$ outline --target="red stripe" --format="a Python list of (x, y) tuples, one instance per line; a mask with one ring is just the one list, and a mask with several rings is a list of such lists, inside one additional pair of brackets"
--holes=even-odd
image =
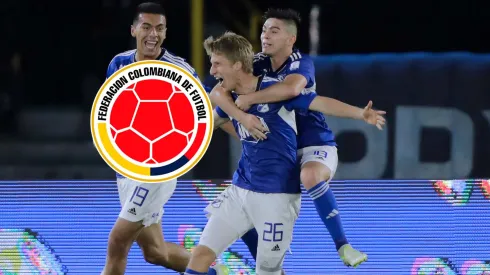
[(198, 127), (197, 131), (196, 136), (193, 143), (189, 149), (185, 154), (185, 157), (190, 160), (192, 158), (193, 158), (203, 143), (207, 127), (205, 123), (198, 123)]

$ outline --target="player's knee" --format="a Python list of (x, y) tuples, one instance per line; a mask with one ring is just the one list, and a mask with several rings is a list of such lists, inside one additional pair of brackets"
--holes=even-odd
[(118, 232), (111, 232), (108, 242), (108, 251), (110, 256), (124, 255), (127, 250), (128, 252), (132, 243), (130, 239), (123, 235)]
[(272, 257), (260, 257), (262, 258), (257, 261), (257, 274), (264, 275), (281, 275), (285, 274), (282, 268), (283, 261), (283, 257), (278, 257), (274, 256)]
[(167, 249), (164, 247), (153, 245), (151, 246), (146, 246), (146, 247), (142, 249), (144, 258), (146, 262), (156, 265), (158, 264), (162, 264), (164, 265), (169, 263), (169, 255)]
[(319, 163), (313, 162), (308, 162), (302, 167), (300, 175), (301, 181), (304, 186), (307, 190), (312, 188), (319, 183), (330, 179), (331, 172), (327, 167)]

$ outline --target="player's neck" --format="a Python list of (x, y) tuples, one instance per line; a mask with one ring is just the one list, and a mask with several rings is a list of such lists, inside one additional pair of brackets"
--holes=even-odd
[(279, 69), (289, 57), (292, 53), (292, 49), (289, 49), (289, 50), (278, 53), (276, 55), (272, 56), (271, 57), (271, 66), (273, 71), (275, 71)]
[(163, 49), (159, 48), (156, 55), (152, 56), (148, 56), (142, 55), (144, 54), (137, 50), (136, 52), (135, 59), (137, 61), (149, 60), (153, 60), (157, 59), (158, 56), (160, 56), (162, 50)]
[(243, 73), (238, 76), (238, 78), (235, 91), (237, 94), (248, 94), (256, 91), (258, 77), (255, 77), (253, 74)]

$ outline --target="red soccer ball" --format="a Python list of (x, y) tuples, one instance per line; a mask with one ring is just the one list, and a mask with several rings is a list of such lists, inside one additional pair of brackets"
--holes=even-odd
[(111, 133), (116, 145), (127, 156), (138, 163), (159, 164), (178, 156), (184, 150), (190, 141), (196, 125), (192, 105), (184, 93), (170, 83), (160, 80), (142, 80), (122, 92), (113, 104), (109, 119), (109, 123), (111, 127)]

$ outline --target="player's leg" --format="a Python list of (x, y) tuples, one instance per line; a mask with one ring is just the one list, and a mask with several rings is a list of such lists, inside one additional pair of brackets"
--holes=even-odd
[(100, 275), (124, 275), (127, 263), (127, 257), (132, 244), (143, 227), (142, 222), (133, 222), (126, 220), (123, 218), (118, 218), (110, 233), (108, 243), (105, 267)]
[[(249, 250), (254, 260), (257, 262), (257, 251), (259, 239), (258, 233), (256, 229), (254, 227), (250, 230), (241, 237), (242, 241), (245, 243)], [(285, 271), (283, 270), (281, 275), (285, 275)]]
[(290, 249), (293, 233), (293, 228), (300, 211), (301, 201), (301, 194), (268, 194), (254, 193), (247, 202), (247, 209), (250, 215), (254, 225), (257, 230), (259, 238), (257, 253), (256, 270), (256, 275), (279, 275), (284, 274), (282, 268), (286, 252)]
[(301, 181), (314, 203), (318, 213), (329, 232), (338, 250), (344, 245), (348, 243), (342, 224), (336, 200), (332, 190), (329, 185), (330, 180), (333, 176), (337, 167), (338, 159), (335, 147), (331, 146), (316, 146), (314, 147), (308, 147), (300, 150), (301, 164)]
[(299, 155), (301, 159), (301, 181), (314, 203), (317, 211), (321, 219), (328, 230), (335, 244), (340, 257), (346, 265), (352, 266), (356, 266), (367, 260), (367, 255), (352, 248), (347, 239), (344, 230), (335, 196), (329, 184), (335, 173), (337, 168), (338, 162), (337, 148), (333, 146), (314, 146), (301, 149)]
[(258, 237), (258, 233), (256, 229), (254, 228), (253, 228), (242, 236), (241, 238), (248, 248), (251, 254), (255, 261), (257, 260), (257, 255)]
[(184, 272), (187, 265), (190, 259), (191, 253), (183, 247), (173, 243), (165, 242), (163, 234), (161, 223), (155, 223), (142, 229), (136, 240), (142, 251), (145, 259), (149, 263), (161, 266), (179, 272)]
[[(162, 207), (168, 202), (175, 190), (177, 182), (178, 181), (175, 180), (160, 184), (158, 189), (152, 190), (155, 194), (155, 198), (150, 208), (148, 208), (150, 214), (142, 222), (147, 226), (142, 229), (136, 240), (143, 253), (145, 260), (150, 263), (155, 265), (159, 265), (178, 272), (184, 272), (190, 258), (190, 253), (183, 247), (169, 242), (165, 242), (161, 222), (164, 211)], [(152, 187), (156, 184), (148, 186)], [(158, 215), (155, 217), (151, 216)]]
[(105, 266), (102, 275), (124, 274), (127, 263), (127, 256), (134, 241), (143, 228), (144, 228), (143, 221), (145, 215), (143, 206), (146, 200), (147, 194), (141, 199), (140, 183), (127, 179), (117, 179), (118, 191), (122, 209), (116, 222), (109, 236)]
[[(202, 233), (200, 240), (199, 245), (194, 248), (192, 252), (192, 256), (185, 273), (187, 275), (195, 274), (204, 275), (213, 273), (208, 273), (207, 268), (214, 262), (216, 258), (246, 232), (252, 228), (252, 224), (249, 218), (244, 211), (242, 207), (244, 198), (248, 191), (231, 185), (212, 202), (206, 207), (205, 211), (209, 213), (209, 219)], [(227, 274), (227, 270), (218, 270), (217, 274)]]
[(243, 233), (251, 227), (247, 227), (242, 229), (237, 229), (237, 226), (233, 226), (225, 219), (217, 215), (211, 215), (202, 233), (199, 245), (193, 249), (191, 258), (184, 274), (189, 275), (193, 274), (206, 275), (228, 275), (228, 269), (223, 266), (216, 266), (210, 269), (209, 267), (216, 259), (223, 252), (237, 240), (238, 240)]

